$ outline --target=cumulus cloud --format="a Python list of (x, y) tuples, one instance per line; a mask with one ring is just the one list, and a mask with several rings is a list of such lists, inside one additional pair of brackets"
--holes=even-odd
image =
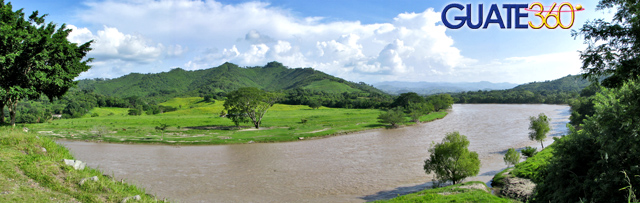
[[(279, 61), (290, 67), (312, 67), (328, 73), (354, 81), (376, 82), (385, 80), (436, 81), (450, 80), (459, 81), (464, 77), (476, 82), (478, 73), (490, 78), (498, 71), (509, 71), (530, 69), (533, 60), (543, 56), (503, 59), (481, 64), (476, 60), (463, 56), (451, 37), (447, 35), (447, 29), (440, 22), (440, 13), (430, 8), (418, 13), (401, 13), (388, 23), (363, 24), (357, 21), (339, 21), (327, 22), (321, 17), (297, 17), (290, 12), (263, 2), (251, 2), (229, 5), (211, 0), (143, 0), (131, 1), (105, 0), (86, 3), (88, 8), (78, 15), (82, 21), (95, 27), (102, 26), (101, 30), (93, 32), (86, 28), (74, 28), (74, 34), (70, 39), (78, 40), (97, 39), (92, 54), (98, 61), (117, 59), (122, 67), (132, 67), (127, 63), (152, 64), (139, 67), (138, 72), (153, 72), (153, 68), (167, 70), (177, 66), (192, 70), (214, 67), (228, 61), (243, 66), (263, 65), (271, 61)], [(111, 68), (107, 63), (94, 66)]]
[(152, 44), (154, 43), (152, 41), (140, 35), (125, 34), (119, 31), (117, 28), (105, 26), (94, 35), (88, 28), (79, 28), (69, 24), (69, 28), (73, 30), (70, 34), (68, 38), (71, 42), (78, 43), (84, 43), (93, 39), (92, 50), (89, 54), (90, 57), (94, 57), (96, 61), (120, 60), (138, 63), (148, 63), (156, 61), (163, 55), (178, 56), (185, 52), (186, 49), (179, 45), (172, 45), (167, 48), (161, 43)]

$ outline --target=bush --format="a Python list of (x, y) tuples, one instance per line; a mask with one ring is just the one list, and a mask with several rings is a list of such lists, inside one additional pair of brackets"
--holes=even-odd
[(537, 154), (537, 148), (528, 146), (526, 147), (525, 148), (521, 150), (522, 155), (526, 156), (527, 158), (532, 157), (536, 154)]
[(479, 173), (480, 161), (476, 152), (472, 152), (468, 150), (469, 142), (466, 136), (461, 135), (457, 132), (451, 132), (453, 133), (448, 133), (441, 143), (435, 144), (429, 149), (430, 157), (424, 161), (424, 169), (427, 174), (434, 172), (439, 181), (451, 181), (455, 184), (459, 183), (466, 178), (471, 176), (475, 176)]

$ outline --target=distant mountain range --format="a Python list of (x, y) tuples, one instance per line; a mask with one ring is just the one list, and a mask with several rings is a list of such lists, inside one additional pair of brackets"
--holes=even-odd
[(217, 67), (201, 70), (189, 71), (177, 68), (167, 72), (145, 74), (133, 73), (114, 79), (87, 79), (79, 81), (78, 88), (87, 91), (92, 91), (99, 94), (124, 98), (133, 96), (147, 98), (157, 101), (164, 101), (176, 97), (202, 96), (232, 91), (242, 87), (254, 87), (270, 91), (281, 91), (299, 88), (326, 92), (327, 93), (351, 93), (356, 92), (371, 93), (379, 95), (387, 93), (395, 95), (408, 92), (415, 92), (419, 94), (426, 95), (441, 93), (449, 93), (497, 90), (514, 91), (527, 90), (533, 92), (549, 91), (578, 92), (590, 83), (579, 76), (568, 76), (551, 81), (535, 82), (519, 85), (511, 83), (472, 82), (456, 83), (424, 82), (402, 82), (398, 81), (377, 83), (372, 86), (361, 82), (355, 83), (309, 68), (289, 68), (278, 62), (270, 62), (264, 66), (248, 67), (240, 67), (231, 63), (226, 63)]
[(373, 84), (373, 86), (387, 93), (392, 94), (399, 94), (409, 92), (414, 92), (419, 94), (426, 95), (442, 93), (452, 93), (468, 91), (487, 90), (499, 90), (510, 89), (518, 86), (518, 84), (510, 83), (493, 83), (485, 81), (477, 82), (464, 82), (458, 83), (436, 82), (412, 82), (392, 81), (387, 82), (382, 82)]
[(384, 94), (382, 91), (364, 83), (356, 83), (347, 81), (310, 68), (289, 68), (278, 62), (271, 62), (261, 67), (240, 67), (231, 63), (226, 63), (216, 67), (202, 70), (188, 71), (178, 68), (172, 70), (168, 72), (144, 74), (133, 73), (114, 79), (87, 79), (79, 81), (78, 88), (109, 96), (128, 97), (134, 96), (150, 98), (159, 101), (177, 97), (199, 96), (221, 92), (232, 91), (242, 87), (254, 87), (270, 91), (275, 91), (299, 88), (322, 91), (329, 93), (362, 92)]

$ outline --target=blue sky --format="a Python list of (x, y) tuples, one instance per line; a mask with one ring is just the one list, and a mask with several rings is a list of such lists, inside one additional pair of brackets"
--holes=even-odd
[[(24, 8), (29, 13), (34, 10), (49, 14), (48, 20), (59, 24), (66, 23), (73, 30), (70, 40), (77, 42), (95, 41), (90, 57), (95, 58), (91, 70), (82, 74), (79, 78), (115, 78), (132, 72), (147, 73), (163, 72), (177, 67), (192, 70), (214, 67), (228, 61), (243, 66), (260, 66), (272, 61), (279, 61), (290, 67), (311, 67), (352, 81), (372, 83), (386, 81), (469, 82), (481, 81), (522, 83), (555, 79), (570, 74), (579, 74), (581, 63), (577, 51), (585, 48), (581, 38), (574, 39), (570, 34), (571, 29), (547, 29), (533, 30), (499, 29), (497, 25), (490, 25), (488, 29), (449, 29), (443, 26), (440, 15), (444, 7), (455, 1), (369, 0), (341, 0), (308, 1), (292, 0), (255, 1), (134, 0), (61, 0), (57, 1), (13, 1), (14, 8)], [(574, 30), (580, 28), (586, 20), (609, 17), (611, 12), (595, 11), (597, 1), (570, 1), (574, 5), (581, 4), (586, 10), (576, 12)], [(483, 4), (485, 17), (491, 4), (525, 3), (530, 4), (534, 1), (466, 1), (476, 9), (478, 4)], [(450, 15), (459, 15), (465, 12), (452, 10)], [(550, 6), (554, 1), (540, 1), (543, 5)], [(534, 21), (533, 13), (525, 21)], [(563, 13), (563, 19), (568, 19), (568, 13)], [(507, 12), (500, 10), (504, 18)]]

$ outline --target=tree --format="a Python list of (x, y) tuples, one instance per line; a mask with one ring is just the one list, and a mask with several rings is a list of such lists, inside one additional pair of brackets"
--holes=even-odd
[(507, 166), (508, 167), (511, 165), (515, 165), (519, 163), (520, 159), (520, 154), (513, 148), (509, 148), (503, 159), (505, 163)]
[[(4, 4), (4, 1), (0, 1), (0, 102), (0, 109), (4, 109), (5, 104), (8, 107), (11, 119), (11, 124), (15, 126), (16, 113), (18, 102), (23, 99), (37, 99), (44, 93), (50, 100), (61, 97), (68, 89), (76, 84), (73, 79), (91, 67), (86, 64), (93, 59), (82, 60), (91, 49), (90, 45), (92, 41), (79, 45), (68, 41), (67, 37), (72, 30), (63, 25), (56, 29), (56, 24), (51, 23), (45, 24), (44, 15), (38, 17), (38, 12), (34, 11), (26, 20), (22, 9), (13, 12), (11, 3)], [(3, 117), (0, 122), (5, 122)]]
[(543, 141), (545, 140), (547, 136), (546, 134), (550, 131), (550, 127), (549, 123), (550, 119), (544, 113), (540, 113), (537, 118), (532, 116), (528, 119), (530, 119), (530, 125), (529, 130), (531, 130), (529, 133), (529, 139), (533, 141), (538, 141), (540, 142), (543, 149), (544, 149)]
[(428, 103), (416, 103), (410, 102), (406, 110), (409, 110), (408, 114), (412, 121), (417, 123), (420, 122), (419, 118), (423, 115), (427, 114), (433, 111), (434, 109), (433, 105), (432, 105)]
[(439, 111), (444, 109), (448, 109), (452, 107), (453, 102), (453, 98), (448, 94), (440, 94), (436, 95), (433, 95), (426, 98), (426, 102), (432, 104), (434, 108), (435, 111)]
[(308, 106), (313, 109), (317, 109), (322, 106), (320, 102), (321, 101), (315, 100), (311, 100), (313, 101), (310, 101)]
[(280, 95), (276, 93), (271, 93), (252, 87), (245, 87), (231, 92), (227, 94), (227, 99), (223, 105), (228, 114), (227, 117), (231, 119), (237, 126), (241, 122), (246, 122), (250, 119), (255, 128), (259, 128), (263, 117), (269, 108), (273, 106), (280, 98)]
[[(640, 83), (636, 80), (627, 82), (617, 89), (605, 89), (602, 93), (598, 93), (595, 99), (595, 111), (594, 115), (585, 119), (581, 129), (577, 130), (571, 127), (569, 134), (555, 142), (553, 157), (550, 161), (546, 171), (543, 184), (538, 186), (538, 195), (537, 199), (541, 202), (576, 202), (580, 201), (587, 202), (627, 202), (628, 193), (623, 188), (631, 189), (635, 194), (640, 194), (637, 186), (640, 185), (640, 166), (640, 135), (640, 98)], [(629, 183), (625, 177), (625, 173), (630, 175)], [(629, 184), (637, 187), (628, 188)]]
[(414, 92), (409, 92), (407, 93), (403, 93), (398, 96), (391, 105), (393, 107), (401, 107), (406, 108), (408, 107), (410, 103), (421, 103), (425, 102), (425, 99)]
[(406, 121), (404, 111), (403, 113), (403, 108), (399, 107), (395, 107), (397, 108), (390, 109), (385, 112), (381, 113), (377, 118), (382, 123), (387, 123), (391, 125), (391, 128), (396, 128), (398, 127), (398, 123), (402, 123)]
[(458, 134), (460, 132), (451, 132), (453, 133), (448, 133), (442, 142), (434, 145), (429, 149), (430, 155), (429, 159), (425, 160), (424, 169), (427, 174), (434, 172), (437, 178), (441, 181), (451, 181), (456, 185), (466, 178), (471, 176), (475, 176), (479, 173), (480, 161), (476, 152), (472, 152), (468, 150), (469, 142), (466, 136)]
[(640, 75), (640, 6), (636, 0), (601, 0), (596, 9), (598, 10), (613, 9), (618, 9), (613, 17), (611, 22), (607, 22), (603, 19), (598, 19), (591, 21), (587, 21), (579, 31), (580, 32), (573, 31), (572, 36), (576, 37), (580, 35), (584, 35), (584, 42), (589, 45), (585, 50), (580, 52), (583, 63), (582, 69), (587, 73), (583, 76), (595, 79), (600, 76), (611, 76), (601, 81), (604, 87), (620, 87), (626, 80), (633, 79)]

